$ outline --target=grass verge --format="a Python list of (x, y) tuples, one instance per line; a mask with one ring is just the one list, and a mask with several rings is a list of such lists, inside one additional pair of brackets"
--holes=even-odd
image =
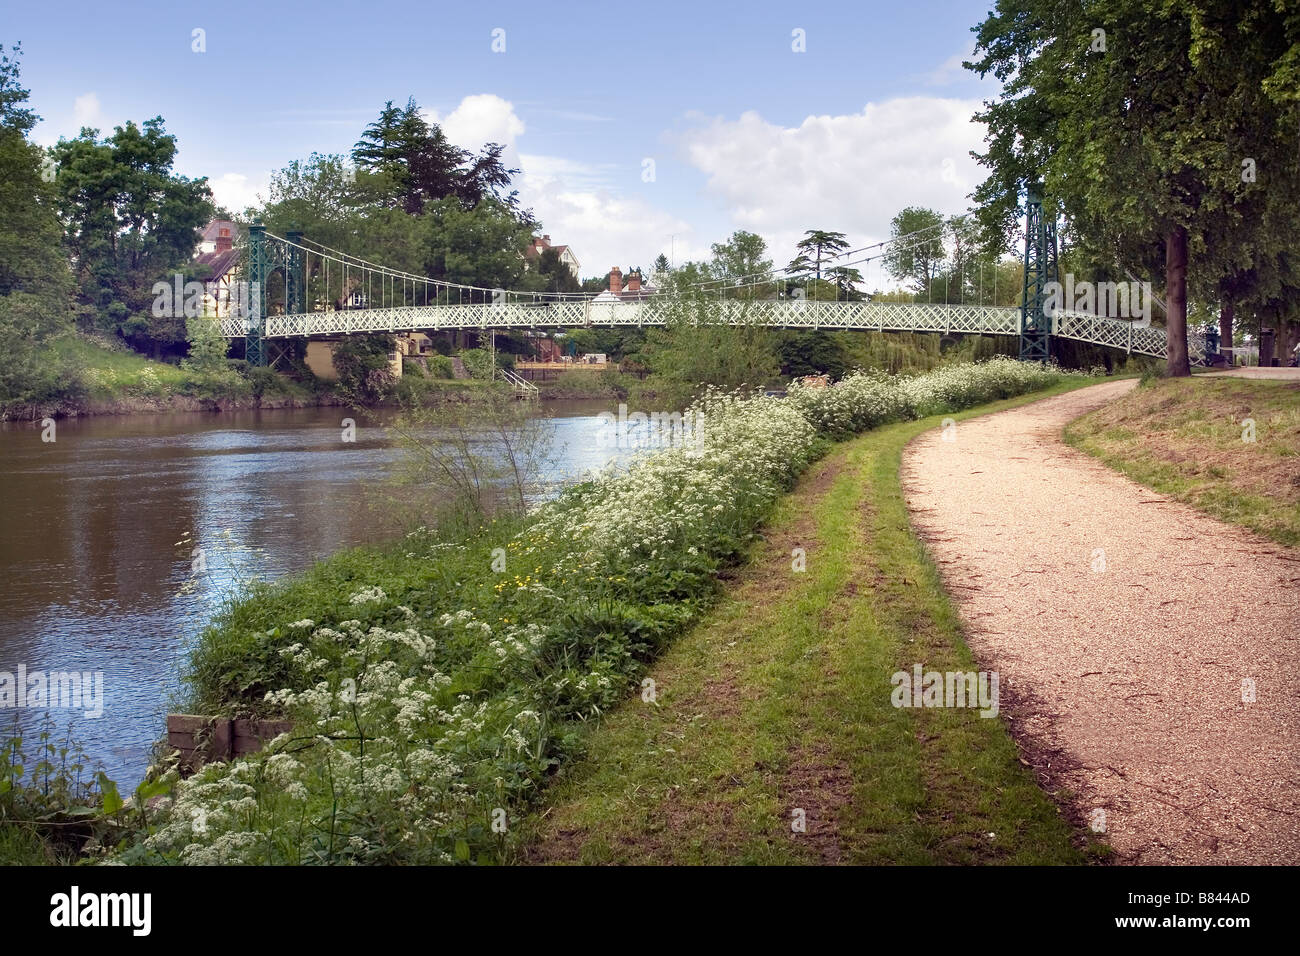
[[(937, 417), (882, 427), (841, 445), (809, 471), (795, 491), (786, 497), (724, 599), (657, 661), (642, 694), (624, 703), (590, 734), (586, 758), (563, 771), (540, 807), (520, 823), (519, 862), (714, 864), (726, 863), (1073, 864), (1105, 851), (1065, 820), (1023, 764), (1004, 722), (959, 709), (896, 709), (890, 703), (890, 675), (919, 663), (940, 671), (976, 669), (937, 571), (911, 530), (898, 472), (902, 449), (912, 438), (942, 421)], [(951, 416), (960, 419), (1008, 408), (1080, 386), (1074, 382)], [(806, 553), (806, 571), (793, 570), (799, 547)], [(801, 809), (806, 831), (792, 829)]]
[(1137, 390), (1068, 425), (1065, 440), (1138, 482), (1177, 499), (1223, 521), (1243, 526), (1287, 546), (1300, 546), (1300, 385), (1294, 382), (1200, 377), (1189, 379), (1162, 380)]

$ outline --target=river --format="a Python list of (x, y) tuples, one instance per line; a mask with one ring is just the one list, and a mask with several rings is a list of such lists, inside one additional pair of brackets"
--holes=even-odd
[[(5, 675), (68, 672), (103, 673), (103, 715), (86, 717), (85, 708), (51, 710), (60, 738), (70, 729), (90, 758), (126, 789), (138, 782), (165, 727), (165, 715), (178, 707), (186, 650), (223, 595), (240, 577), (280, 578), (346, 547), (381, 540), (392, 533), (371, 506), (400, 451), (382, 413), (370, 419), (338, 407), (229, 413), (114, 416), (58, 421), (53, 442), (43, 441), (41, 427), (0, 422), (0, 739), (7, 739), (16, 717), (30, 743), (45, 711), (2, 705)], [(552, 419), (555, 439), (550, 481), (569, 481), (608, 462), (618, 452), (600, 443), (598, 412), (612, 411), (611, 402), (550, 402), (538, 410)], [(355, 442), (341, 441), (344, 417), (356, 418)], [(195, 548), (201, 548), (206, 574), (192, 575)]]

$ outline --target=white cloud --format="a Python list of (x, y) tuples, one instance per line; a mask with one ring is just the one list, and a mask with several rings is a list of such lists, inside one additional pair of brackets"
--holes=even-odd
[(516, 139), (526, 131), (525, 123), (519, 118), (510, 102), (493, 94), (475, 94), (464, 97), (456, 108), (443, 118), (435, 112), (425, 111), (430, 121), (439, 124), (447, 137), (453, 144), (476, 153), (487, 143), (494, 142), (507, 147), (502, 157), (509, 160), (508, 165), (517, 166)]
[[(571, 245), (581, 264), (582, 276), (606, 274), (612, 265), (641, 265), (648, 269), (657, 253), (673, 251), (678, 261), (702, 252), (691, 247), (691, 226), (685, 220), (635, 196), (624, 195), (609, 185), (620, 173), (617, 164), (585, 161), (518, 151), (518, 142), (528, 129), (510, 101), (491, 94), (467, 95), (446, 117), (427, 111), (428, 121), (440, 123), (449, 140), (463, 148), (476, 151), (489, 141), (506, 145), (502, 160), (523, 172), (517, 180), (522, 207), (531, 208), (554, 243)], [(621, 171), (631, 181), (640, 182), (640, 169)]]
[(269, 196), (269, 181), (255, 182), (245, 175), (231, 172), (209, 179), (209, 185), (212, 190), (216, 203), (227, 208), (234, 213), (242, 212), (248, 206), (258, 204)]
[(724, 206), (735, 226), (764, 235), (776, 260), (792, 252), (794, 243), (805, 230), (815, 228), (845, 232), (855, 247), (887, 238), (891, 218), (906, 205), (921, 205), (952, 215), (966, 210), (967, 196), (983, 176), (968, 151), (982, 145), (983, 129), (970, 119), (980, 103), (974, 100), (914, 96), (868, 104), (859, 114), (808, 117), (797, 127), (781, 127), (750, 111), (733, 120), (714, 118), (679, 135), (689, 161), (708, 177), (707, 188)]
[(98, 96), (95, 92), (89, 92), (75, 98), (73, 108), (73, 117), (74, 123), (78, 130), (83, 126), (98, 127), (101, 121), (101, 105)]
[(532, 208), (554, 243), (570, 243), (581, 264), (582, 277), (606, 274), (614, 264), (622, 268), (639, 265), (649, 270), (655, 256), (662, 252), (667, 255), (671, 247), (679, 263), (697, 251), (691, 248), (691, 226), (686, 221), (639, 198), (620, 195), (606, 189), (593, 191), (570, 188), (561, 177), (544, 178), (532, 174), (526, 164), (520, 192), (524, 205)]
[(958, 53), (951, 56), (924, 77), (926, 84), (930, 86), (943, 86), (950, 85), (962, 78), (973, 78), (978, 75), (967, 71), (963, 67), (963, 61), (975, 60), (974, 51), (963, 53)]

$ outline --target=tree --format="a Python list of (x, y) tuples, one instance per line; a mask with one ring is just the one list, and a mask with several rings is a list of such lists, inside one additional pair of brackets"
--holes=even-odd
[(536, 269), (528, 271), (520, 288), (526, 291), (532, 291), (558, 293), (576, 293), (582, 291), (582, 285), (574, 275), (572, 271), (561, 259), (559, 251), (554, 248), (545, 248), (538, 257)]
[(334, 345), (332, 363), (339, 377), (339, 387), (354, 405), (363, 405), (382, 399), (394, 381), (388, 358), (396, 346), (392, 335), (375, 334), (350, 335)]
[(656, 396), (669, 403), (667, 407), (684, 406), (708, 386), (729, 390), (761, 388), (771, 382), (780, 372), (773, 332), (757, 323), (721, 324), (718, 304), (706, 295), (683, 294), (668, 300), (665, 326), (647, 330), (645, 347), (640, 352), (656, 376)]
[(650, 277), (650, 281), (657, 286), (662, 287), (668, 275), (671, 271), (671, 265), (666, 255), (660, 253), (653, 262)]
[(530, 226), (520, 221), (504, 203), (489, 198), (468, 210), (453, 198), (446, 198), (431, 204), (425, 217), (426, 239), (426, 275), (448, 281), (489, 288), (519, 288), (525, 267), (518, 251), (526, 245), (531, 235)]
[(450, 197), (456, 197), (465, 209), (469, 209), (490, 198), (534, 224), (530, 213), (519, 213), (517, 191), (510, 189), (512, 179), (520, 170), (506, 168), (502, 158), (505, 146), (488, 142), (477, 156), (452, 144), (437, 124), (428, 122), (412, 96), (403, 109), (388, 101), (375, 122), (369, 125), (353, 148), (352, 157), (358, 167), (376, 175), (384, 185), (382, 204), (390, 208), (400, 208), (412, 215), (421, 215), (428, 204)]
[(712, 244), (713, 259), (708, 266), (714, 278), (721, 281), (712, 288), (727, 290), (729, 295), (750, 299), (757, 297), (770, 279), (774, 264), (766, 256), (766, 242), (760, 235), (739, 229), (727, 241)]
[(802, 273), (815, 272), (815, 280), (822, 280), (822, 263), (833, 259), (849, 247), (844, 233), (816, 230), (806, 230), (805, 238), (796, 244), (797, 254), (786, 269), (792, 273)]
[(19, 85), (19, 47), (14, 47), (10, 58), (0, 46), (0, 207), (5, 213), (0, 218), (0, 342), (0, 402), (43, 399), (67, 385), (63, 371), (47, 352), (49, 342), (70, 329), (69, 295), (72, 282), (62, 247), (62, 231), (57, 216), (54, 189), (43, 174), (43, 150), (28, 141), (26, 136), (40, 118), (24, 106), (29, 92)]
[(170, 173), (176, 154), (176, 137), (166, 134), (161, 116), (137, 126), (133, 121), (115, 128), (114, 135), (101, 141), (98, 130), (83, 128), (77, 139), (61, 139), (52, 152), (57, 165), (56, 192), (82, 298), (96, 311), (101, 328), (121, 334), (140, 348), (152, 347), (154, 353), (185, 338), (183, 315), (152, 315), (153, 283), (170, 272), (188, 270), (202, 228), (214, 211), (206, 178), (193, 180)]
[(834, 266), (826, 269), (826, 275), (836, 288), (836, 301), (860, 301), (862, 296), (855, 286), (864, 281), (859, 269), (847, 266)]
[(921, 207), (908, 206), (891, 219), (891, 243), (886, 247), (883, 257), (884, 266), (896, 279), (910, 281), (916, 291), (927, 292), (936, 267), (944, 258), (943, 236), (944, 220), (941, 214), (933, 210)]
[(976, 60), (966, 65), (983, 76), (991, 73), (1003, 84), (1002, 95), (975, 116), (987, 126), (988, 151), (975, 156), (991, 173), (975, 192), (985, 233), (1009, 235), (1019, 215), (1019, 197), (1027, 184), (1043, 179), (1046, 209), (1062, 211), (1086, 244), (1114, 255), (1121, 267), (1164, 272), (1169, 374), (1189, 375), (1186, 328), (1189, 271), (1196, 285), (1209, 284), (1266, 250), (1279, 250), (1277, 215), (1248, 223), (1242, 211), (1265, 185), (1244, 175), (1242, 167), (1268, 172), (1268, 188), (1283, 196), (1296, 196), (1297, 101), (1277, 85), (1293, 75), (1300, 22), (1269, 0), (1196, 0), (1176, 5), (1133, 0), (1102, 0), (1082, 7), (1048, 0), (1000, 0), (995, 11), (977, 27)]
[(20, 71), (19, 62), (22, 52), (20, 43), (10, 48), (10, 52), (6, 54), (0, 43), (0, 126), (16, 131), (24, 136), (31, 131), (40, 119), (31, 108), (20, 106), (28, 100), (30, 93), (29, 89), (23, 88), (19, 83)]

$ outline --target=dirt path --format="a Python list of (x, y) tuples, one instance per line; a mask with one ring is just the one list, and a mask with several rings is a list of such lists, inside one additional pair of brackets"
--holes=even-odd
[[(938, 564), (967, 626), (969, 642), (983, 668), (1000, 672), (1004, 702), (1026, 755), (1053, 787), (1066, 788), (1085, 820), (1104, 809), (1106, 837), (1124, 863), (1300, 864), (1300, 554), (1194, 512), (1124, 478), (1060, 441), (1064, 424), (1134, 387), (1132, 380), (1106, 383), (954, 426), (949, 442), (936, 430), (917, 439), (904, 454), (903, 481), (915, 525)], [(1253, 682), (1255, 702), (1243, 702), (1248, 682)]]

